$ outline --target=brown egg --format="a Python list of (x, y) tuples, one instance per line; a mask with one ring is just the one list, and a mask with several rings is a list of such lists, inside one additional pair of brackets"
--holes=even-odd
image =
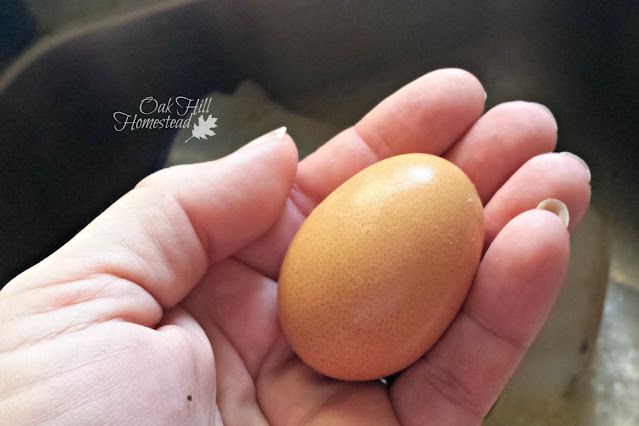
[(390, 158), (375, 164), (355, 175), (329, 195), (306, 219), (290, 245), (280, 272), (278, 297), (281, 326), (293, 349), (304, 362), (324, 375), (343, 380), (365, 380), (381, 378), (404, 369), (423, 355), (444, 332), (459, 310), (467, 294), (479, 262), (484, 236), (482, 203), (472, 182), (458, 167), (439, 157), (426, 154), (408, 154)]

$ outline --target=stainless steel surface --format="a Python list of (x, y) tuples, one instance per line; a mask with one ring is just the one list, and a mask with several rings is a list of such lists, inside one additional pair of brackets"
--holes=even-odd
[(589, 384), (592, 394), (590, 398), (592, 413), (597, 425), (639, 425), (639, 408), (637, 407), (639, 399), (639, 292), (635, 289), (625, 285), (613, 282), (608, 293), (605, 307), (602, 327), (597, 347), (597, 353)]
[(560, 396), (549, 396), (541, 394), (517, 404), (501, 405), (501, 399), (496, 405), (497, 410), (489, 416), (485, 424), (489, 426), (533, 426), (556, 425), (602, 426), (633, 426), (639, 424), (639, 410), (637, 403), (639, 396), (639, 292), (631, 287), (614, 282), (609, 287), (599, 337), (596, 345), (594, 360), (583, 376), (573, 386)]

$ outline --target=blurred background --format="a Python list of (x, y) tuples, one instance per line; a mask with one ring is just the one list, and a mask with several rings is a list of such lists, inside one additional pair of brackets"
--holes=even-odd
[[(488, 92), (487, 108), (505, 101), (524, 99), (543, 103), (553, 111), (559, 124), (558, 151), (572, 151), (586, 160), (592, 170), (593, 208), (580, 232), (573, 236), (573, 258), (566, 288), (542, 335), (485, 423), (490, 424), (639, 424), (639, 270), (639, 147), (636, 141), (639, 119), (639, 6), (638, 2), (569, 0), (555, 1), (488, 2), (378, 1), (363, 2), (220, 0), (216, 1), (100, 0), (0, 0), (0, 286), (59, 247), (144, 176), (163, 166), (218, 158), (271, 129), (286, 124), (303, 157), (341, 129), (352, 124), (384, 97), (425, 72), (442, 67), (463, 67), (478, 76)], [(145, 129), (118, 132), (114, 128), (114, 111), (137, 112), (141, 100), (150, 95), (162, 102), (176, 96), (212, 99), (211, 112), (218, 119), (215, 138), (183, 144), (190, 130)]]

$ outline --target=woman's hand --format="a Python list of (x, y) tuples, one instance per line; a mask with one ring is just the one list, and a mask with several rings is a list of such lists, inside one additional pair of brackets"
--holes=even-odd
[[(298, 165), (294, 142), (282, 130), (272, 132), (227, 157), (214, 162), (169, 168), (151, 175), (104, 212), (62, 248), (9, 283), (0, 293), (0, 417), (7, 425), (36, 423), (293, 425), (480, 424), (546, 318), (561, 284), (569, 259), (569, 235), (559, 216), (534, 207), (547, 198), (561, 199), (570, 213), (570, 230), (580, 223), (590, 199), (589, 170), (572, 155), (553, 153), (557, 129), (553, 116), (537, 103), (505, 102), (482, 115), (486, 95), (479, 81), (463, 70), (435, 70), (401, 89)], [(441, 155), (458, 165), (472, 179), (485, 206), (486, 251), (466, 302), (447, 332), (427, 354), (386, 386), (380, 382), (342, 382), (323, 377), (302, 363), (292, 352), (280, 330), (277, 317), (277, 277), (282, 259), (296, 230), (316, 205), (350, 176), (381, 159), (413, 151)]]

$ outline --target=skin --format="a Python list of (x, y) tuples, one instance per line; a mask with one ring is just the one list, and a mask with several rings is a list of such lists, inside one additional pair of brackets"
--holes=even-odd
[[(554, 118), (536, 103), (506, 102), (482, 115), (486, 93), (477, 79), (465, 71), (448, 69), (429, 73), (389, 96), (354, 126), (343, 131), (298, 165), (295, 146), (291, 138), (253, 144), (216, 162), (169, 168), (151, 175), (104, 212), (62, 248), (9, 283), (0, 293), (0, 416), (8, 424), (92, 422), (98, 424), (207, 424), (453, 425), (481, 423), (546, 318), (559, 289), (569, 258), (569, 234), (556, 214), (533, 208), (545, 198), (559, 198), (569, 207), (571, 230), (585, 214), (591, 194), (587, 169), (570, 155), (553, 153), (557, 128)], [(285, 250), (302, 221), (323, 198), (357, 171), (385, 157), (410, 152), (439, 154), (459, 165), (473, 180), (484, 203), (487, 234), (485, 253), (467, 300), (447, 332), (427, 354), (386, 386), (379, 382), (338, 382), (315, 373), (296, 358), (282, 335), (277, 320), (276, 279)]]

